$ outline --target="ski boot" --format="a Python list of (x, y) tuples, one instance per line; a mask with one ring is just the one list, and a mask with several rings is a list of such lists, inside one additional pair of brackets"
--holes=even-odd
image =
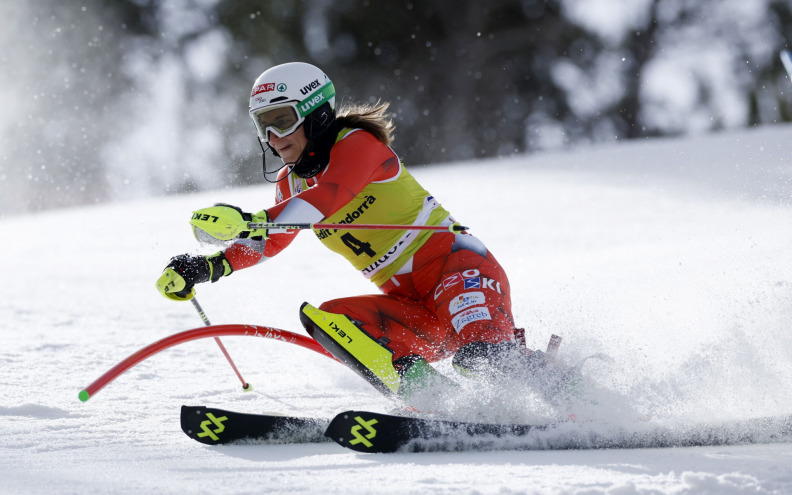
[(507, 341), (495, 344), (483, 342), (475, 342), (462, 347), (455, 355), (452, 362), (454, 368), (464, 376), (485, 376), (529, 384), (535, 390), (548, 402), (555, 403), (583, 394), (583, 378), (579, 367), (564, 367), (554, 360), (551, 353), (539, 351), (526, 351), (516, 342)]

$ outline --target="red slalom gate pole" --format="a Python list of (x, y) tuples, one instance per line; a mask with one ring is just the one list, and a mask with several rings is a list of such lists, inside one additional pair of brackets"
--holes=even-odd
[(215, 325), (189, 330), (172, 335), (151, 344), (137, 351), (113, 367), (79, 393), (80, 400), (85, 402), (108, 384), (133, 366), (159, 352), (179, 344), (194, 340), (211, 337), (228, 336), (249, 336), (267, 338), (301, 346), (337, 361), (337, 359), (312, 338), (276, 328), (252, 325), (228, 324), (226, 325)]

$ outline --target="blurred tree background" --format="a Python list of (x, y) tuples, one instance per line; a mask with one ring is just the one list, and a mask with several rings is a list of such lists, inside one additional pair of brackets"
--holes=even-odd
[(333, 79), (341, 102), (389, 100), (398, 129), (394, 148), (409, 166), (510, 155), (646, 137), (689, 134), (792, 121), (792, 86), (777, 56), (792, 40), (792, 0), (490, 0), (486, 2), (365, 0), (84, 0), (80, 2), (5, 0), (0, 7), (0, 106), (0, 215), (262, 182), (259, 145), (247, 113), (249, 89), (257, 76), (272, 65), (298, 60), (319, 65)]

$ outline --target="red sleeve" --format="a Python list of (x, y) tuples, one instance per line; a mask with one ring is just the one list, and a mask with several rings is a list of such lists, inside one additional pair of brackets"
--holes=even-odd
[[(264, 257), (269, 258), (274, 256), (287, 247), (295, 237), (298, 231), (291, 231), (287, 233), (272, 234), (264, 241), (239, 241), (226, 248), (225, 255), (234, 270), (238, 270), (252, 266), (260, 262)], [(292, 196), (289, 180), (286, 176), (288, 172), (288, 167), (284, 167), (279, 173), (275, 191), (275, 203), (278, 205), (288, 200)], [(273, 218), (269, 209), (268, 211), (269, 219)]]

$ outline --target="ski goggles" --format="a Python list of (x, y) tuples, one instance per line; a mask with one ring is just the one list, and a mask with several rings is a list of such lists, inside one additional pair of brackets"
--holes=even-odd
[(268, 133), (271, 132), (281, 138), (291, 134), (305, 121), (305, 117), (318, 107), (330, 101), (335, 95), (333, 83), (329, 82), (303, 100), (298, 102), (293, 101), (269, 106), (255, 110), (250, 113), (260, 137), (264, 142), (268, 142)]

